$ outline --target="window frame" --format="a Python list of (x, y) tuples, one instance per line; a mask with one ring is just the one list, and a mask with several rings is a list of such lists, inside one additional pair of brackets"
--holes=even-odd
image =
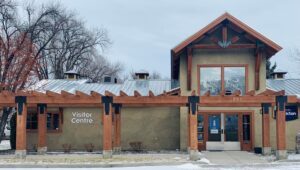
[(227, 67), (244, 67), (245, 69), (245, 95), (248, 91), (248, 64), (198, 64), (197, 67), (197, 76), (198, 88), (197, 90), (199, 97), (201, 93), (200, 79), (201, 81), (200, 72), (200, 68), (217, 67), (221, 68), (221, 94), (215, 96), (224, 96), (225, 94), (225, 81), (224, 68)]
[[(59, 128), (58, 130), (48, 129), (48, 127), (45, 128), (47, 128), (47, 133), (60, 133), (62, 132), (63, 118), (63, 109), (61, 108), (59, 108), (59, 111), (47, 111), (47, 114), (50, 113), (51, 115), (51, 124), (53, 127), (53, 122), (54, 116), (52, 115), (57, 114), (59, 117)], [(38, 131), (38, 115), (37, 116), (37, 129), (27, 129), (27, 121), (26, 124), (26, 131), (29, 132), (37, 133)], [(38, 114), (36, 110), (36, 112), (34, 112), (32, 111), (27, 113), (27, 118), (29, 114)], [(46, 125), (47, 127), (47, 115), (46, 116)]]

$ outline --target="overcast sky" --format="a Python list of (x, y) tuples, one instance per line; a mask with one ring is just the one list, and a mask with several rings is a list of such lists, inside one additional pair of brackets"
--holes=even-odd
[[(160, 72), (165, 77), (170, 77), (170, 49), (171, 49), (189, 36), (193, 34), (227, 11), (251, 27), (285, 48), (271, 59), (277, 62), (279, 68), (289, 71), (290, 73), (295, 72), (296, 65), (289, 56), (292, 49), (296, 48), (300, 48), (300, 0), (250, 0), (246, 1), (236, 0), (135, 0), (38, 0), (37, 3), (52, 1), (59, 1), (69, 9), (77, 11), (78, 15), (87, 22), (88, 27), (103, 27), (107, 29), (110, 37), (113, 42), (112, 46), (103, 54), (113, 61), (119, 61), (125, 64), (126, 71), (133, 69), (136, 70), (145, 69), (151, 72), (155, 70)], [(299, 74), (290, 74), (289, 77), (300, 77)]]

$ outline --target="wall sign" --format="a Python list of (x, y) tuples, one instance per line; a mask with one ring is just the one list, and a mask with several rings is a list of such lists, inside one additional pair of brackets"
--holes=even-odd
[[(290, 121), (298, 119), (298, 107), (295, 105), (291, 105), (293, 106), (285, 106), (286, 117), (286, 121)], [(276, 109), (274, 112), (274, 119), (276, 119), (276, 115), (278, 111)]]
[(78, 124), (92, 124), (94, 121), (92, 117), (92, 113), (84, 112), (72, 112), (72, 114), (71, 123)]
[(209, 122), (210, 134), (217, 134), (219, 133), (220, 125), (220, 117), (218, 116), (213, 116), (209, 118)]
[(296, 106), (286, 106), (285, 110), (286, 108), (286, 121), (289, 121), (298, 119), (298, 107)]

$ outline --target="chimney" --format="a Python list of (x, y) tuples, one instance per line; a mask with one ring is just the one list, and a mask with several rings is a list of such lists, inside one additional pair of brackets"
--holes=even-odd
[(103, 83), (107, 83), (116, 84), (118, 83), (117, 78), (112, 76), (106, 75), (103, 77)]
[(140, 70), (140, 71), (135, 72), (135, 79), (138, 80), (148, 80), (149, 76), (149, 72), (148, 72), (144, 70)]
[(80, 76), (77, 72), (77, 71), (74, 70), (70, 70), (64, 73), (65, 79), (72, 80), (77, 80), (81, 77)]
[(285, 74), (286, 76), (287, 72), (282, 70), (276, 70), (272, 73), (271, 74), (271, 79), (285, 79)]

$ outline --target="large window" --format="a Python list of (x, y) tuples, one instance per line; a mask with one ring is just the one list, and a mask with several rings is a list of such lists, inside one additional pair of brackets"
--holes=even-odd
[(245, 66), (201, 66), (199, 67), (200, 85), (199, 84), (200, 91), (200, 95), (204, 95), (205, 93), (209, 91), (212, 96), (223, 94), (225, 95), (229, 95), (233, 94), (237, 90), (241, 92), (241, 95), (244, 95), (246, 91), (246, 71), (247, 67)]
[[(50, 131), (57, 131), (61, 129), (61, 114), (54, 112), (52, 113), (47, 113), (47, 130)], [(36, 112), (32, 112), (27, 114), (27, 124), (26, 129), (31, 130), (37, 130), (38, 126), (38, 114)]]
[(224, 71), (225, 91), (226, 94), (231, 94), (235, 92), (236, 90), (240, 90), (241, 94), (244, 95), (245, 93), (245, 67), (224, 67)]
[(221, 67), (201, 67), (200, 70), (200, 95), (202, 95), (209, 91), (211, 95), (219, 95), (221, 91)]

